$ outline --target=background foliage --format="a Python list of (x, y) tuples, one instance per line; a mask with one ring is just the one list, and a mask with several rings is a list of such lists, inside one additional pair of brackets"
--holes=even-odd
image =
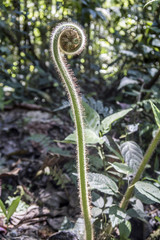
[(0, 70), (1, 92), (0, 96), (1, 100), (1, 109), (3, 109), (4, 105), (10, 103), (28, 102), (33, 103), (33, 102), (49, 106), (53, 108), (59, 105), (64, 96), (64, 93), (60, 84), (50, 58), (49, 42), (52, 29), (58, 21), (71, 19), (78, 22), (85, 28), (88, 41), (86, 52), (80, 57), (75, 57), (70, 59), (70, 63), (78, 79), (83, 90), (81, 91), (88, 97), (93, 97), (96, 99), (102, 99), (105, 105), (115, 104), (118, 100), (130, 104), (149, 97), (156, 98), (159, 93), (159, 85), (158, 80), (160, 73), (159, 67), (160, 51), (160, 35), (159, 3), (155, 2), (143, 9), (146, 1), (130, 0), (117, 1), (115, 0), (106, 1), (102, 0), (58, 1), (49, 0), (45, 1), (41, 0), (33, 2), (29, 0), (18, 1), (20, 0), (2, 0), (0, 7)]

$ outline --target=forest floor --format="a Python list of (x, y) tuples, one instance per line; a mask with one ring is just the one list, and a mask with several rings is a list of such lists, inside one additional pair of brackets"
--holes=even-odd
[[(9, 220), (8, 225), (6, 225), (6, 219), (0, 210), (0, 239), (17, 240), (39, 240), (48, 239), (54, 233), (58, 231), (69, 218), (70, 224), (75, 223), (75, 221), (80, 215), (79, 202), (76, 185), (72, 183), (72, 180), (67, 172), (63, 172), (63, 165), (68, 164), (68, 166), (75, 166), (75, 147), (70, 144), (65, 144), (61, 142), (56, 142), (53, 140), (62, 140), (72, 132), (74, 128), (70, 118), (65, 112), (65, 110), (54, 113), (36, 108), (34, 105), (25, 105), (5, 110), (0, 113), (0, 134), (1, 138), (0, 147), (0, 190), (1, 188), (0, 197), (5, 204), (6, 199), (10, 203), (16, 195), (22, 195), (21, 201), (16, 211)], [(154, 207), (148, 210), (155, 212), (158, 210)]]
[[(29, 105), (18, 108), (10, 109), (0, 113), (0, 133), (1, 137), (0, 150), (0, 168), (1, 190), (1, 198), (3, 202), (15, 196), (15, 193), (23, 195), (21, 204), (11, 218), (7, 227), (5, 221), (3, 214), (0, 215), (0, 239), (40, 239), (47, 239), (50, 235), (59, 230), (66, 217), (70, 219), (71, 222), (76, 220), (80, 214), (79, 203), (76, 186), (71, 183), (71, 179), (61, 171), (62, 166), (66, 163), (75, 161), (75, 153), (73, 145), (59, 143), (54, 143), (54, 139), (62, 140), (73, 131), (73, 126), (71, 127), (71, 120), (64, 114), (59, 116), (56, 114), (34, 109), (34, 105)], [(52, 174), (46, 172), (53, 170)], [(30, 139), (31, 135), (34, 139)]]

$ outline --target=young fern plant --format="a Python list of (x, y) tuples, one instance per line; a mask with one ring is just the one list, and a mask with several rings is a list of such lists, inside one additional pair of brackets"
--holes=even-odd
[(93, 240), (93, 230), (91, 221), (90, 206), (88, 185), (87, 176), (87, 161), (86, 150), (84, 129), (83, 112), (80, 95), (79, 94), (79, 90), (76, 83), (76, 79), (72, 71), (67, 64), (64, 55), (67, 54), (71, 55), (80, 54), (83, 50), (85, 48), (86, 40), (85, 34), (83, 29), (76, 23), (72, 22), (62, 22), (56, 26), (52, 33), (51, 38), (51, 51), (53, 62), (62, 81), (64, 85), (70, 101), (73, 113), (76, 130), (77, 146), (77, 163), (78, 177), (79, 189), (80, 201), (82, 213), (84, 219), (86, 240)]

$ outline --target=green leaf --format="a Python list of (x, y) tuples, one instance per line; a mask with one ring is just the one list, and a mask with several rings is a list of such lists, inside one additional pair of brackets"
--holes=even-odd
[(123, 77), (120, 82), (119, 87), (118, 85), (118, 90), (124, 87), (129, 85), (130, 84), (136, 84), (137, 86), (138, 82), (138, 81), (127, 77)]
[(141, 209), (135, 208), (130, 208), (127, 212), (127, 213), (130, 217), (140, 219), (142, 221), (146, 222), (146, 219), (144, 219), (148, 217), (147, 216), (145, 213), (145, 211), (144, 213)]
[(0, 198), (0, 207), (2, 210), (5, 216), (7, 217), (6, 209), (4, 204)]
[(96, 170), (101, 169), (103, 169), (101, 168), (105, 165), (103, 165), (103, 161), (102, 158), (101, 158), (97, 155), (90, 155), (88, 156), (89, 160), (90, 166), (94, 167)]
[(150, 200), (155, 202), (160, 203), (160, 190), (152, 184), (147, 182), (139, 181), (135, 184), (135, 189), (138, 191), (136, 192), (140, 192), (141, 196), (141, 200), (142, 202), (144, 200), (145, 202), (145, 198), (150, 199)]
[(98, 134), (99, 133), (100, 123), (100, 117), (98, 113), (85, 102), (83, 100), (82, 104), (85, 109), (85, 125), (87, 129), (91, 129), (92, 130), (96, 133)]
[(121, 222), (119, 225), (120, 236), (120, 240), (128, 240), (128, 238), (131, 232), (131, 223), (130, 222), (126, 220), (126, 221)]
[(105, 140), (104, 143), (104, 147), (107, 147), (110, 151), (114, 153), (115, 156), (123, 162), (124, 162), (124, 160), (121, 154), (120, 152), (119, 154), (119, 147), (118, 146), (113, 139), (109, 136), (106, 137), (106, 136), (102, 138)]
[(142, 151), (138, 145), (138, 144), (133, 141), (127, 141), (123, 143), (120, 147), (121, 153), (123, 157), (125, 162), (129, 167), (130, 168), (133, 170), (133, 174), (137, 174), (136, 173), (141, 163), (143, 156)]
[(95, 173), (88, 173), (88, 181), (90, 186), (92, 190), (95, 189), (101, 192), (111, 195), (113, 195), (118, 192), (118, 188), (115, 182), (107, 176), (101, 174)]
[(114, 227), (119, 224), (123, 222), (125, 219), (127, 215), (124, 210), (123, 210), (117, 206), (115, 204), (113, 207), (112, 205), (109, 209), (109, 217), (111, 221), (112, 227)]
[[(104, 140), (97, 135), (93, 130), (89, 129), (85, 129), (85, 140), (87, 144), (97, 144), (95, 143), (103, 144)], [(66, 137), (64, 141), (62, 142), (71, 143), (76, 143), (76, 132), (74, 131), (75, 132)]]
[[(90, 129), (96, 133), (97, 135), (99, 134), (100, 126), (100, 117), (98, 113), (84, 101), (82, 101), (82, 105), (84, 109), (84, 111), (85, 119), (84, 117), (85, 125), (86, 129)], [(74, 119), (73, 114), (71, 109), (70, 114), (73, 121), (74, 121)]]
[(122, 173), (128, 175), (129, 174), (133, 174), (133, 172), (132, 168), (129, 167), (125, 164), (116, 162), (114, 163), (109, 163), (117, 172)]
[(95, 218), (99, 216), (101, 213), (102, 215), (102, 209), (101, 209), (97, 207), (92, 207), (91, 212), (92, 216)]
[(98, 199), (92, 202), (94, 206), (98, 207), (99, 208), (103, 208), (104, 206), (104, 199), (101, 197), (98, 198)]
[(160, 111), (151, 100), (150, 102), (154, 116), (157, 126), (160, 128)]
[(101, 129), (103, 133), (104, 134), (110, 131), (112, 123), (118, 120), (123, 117), (133, 109), (131, 108), (124, 110), (118, 112), (106, 117), (102, 122), (101, 125)]
[(85, 232), (85, 228), (84, 219), (80, 218), (78, 218), (75, 224), (73, 229), (72, 229), (75, 234), (77, 235), (79, 240), (83, 240), (84, 238)]
[(160, 217), (156, 216), (155, 219), (156, 220), (160, 223)]
[(15, 200), (14, 199), (8, 209), (7, 215), (7, 219), (9, 222), (9, 220), (16, 210), (18, 206), (21, 199), (21, 197), (17, 197)]

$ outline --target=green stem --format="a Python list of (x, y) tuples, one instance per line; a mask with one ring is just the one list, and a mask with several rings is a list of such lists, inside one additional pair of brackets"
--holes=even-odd
[(84, 49), (86, 40), (85, 39), (85, 35), (81, 27), (77, 24), (70, 22), (65, 22), (60, 24), (53, 30), (51, 40), (51, 46), (52, 58), (58, 72), (64, 84), (66, 90), (68, 94), (72, 109), (75, 123), (77, 140), (77, 160), (78, 176), (80, 200), (82, 212), (84, 219), (85, 224), (86, 240), (93, 240), (93, 230), (91, 222), (90, 206), (89, 201), (88, 181), (87, 180), (87, 163), (86, 148), (84, 130), (83, 111), (81, 103), (81, 99), (79, 95), (75, 81), (76, 80), (73, 74), (66, 64), (66, 61), (63, 56), (63, 53), (68, 54), (75, 55), (73, 54), (78, 54)]
[(158, 143), (160, 139), (160, 130), (159, 128), (155, 136), (148, 147), (148, 148), (144, 156), (140, 166), (136, 174), (131, 183), (127, 189), (127, 190), (120, 204), (120, 207), (124, 209), (126, 209), (128, 205), (130, 199), (132, 195), (135, 183), (139, 180), (144, 170), (152, 155), (157, 146)]

